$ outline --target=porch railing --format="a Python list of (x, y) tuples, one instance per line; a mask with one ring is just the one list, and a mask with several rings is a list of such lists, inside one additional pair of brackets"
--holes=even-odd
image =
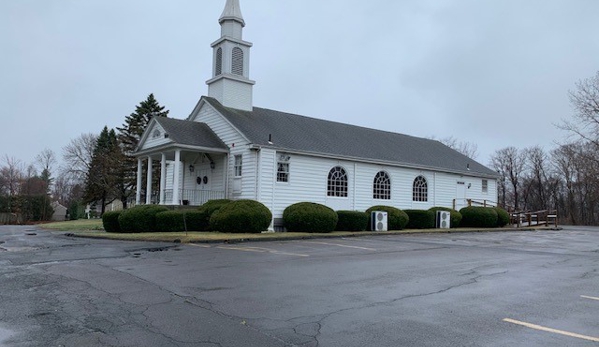
[[(201, 190), (180, 190), (180, 204), (185, 205), (200, 206), (210, 200), (223, 199), (225, 198), (225, 191)], [(165, 201), (167, 205), (172, 202), (173, 194), (173, 190), (168, 188), (165, 192)]]

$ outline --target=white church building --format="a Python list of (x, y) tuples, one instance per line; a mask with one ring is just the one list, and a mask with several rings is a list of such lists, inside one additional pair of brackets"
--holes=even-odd
[[(151, 119), (136, 152), (138, 167), (136, 203), (140, 205), (143, 185), (149, 193), (152, 189), (152, 167), (160, 165), (159, 203), (166, 205), (201, 205), (211, 199), (254, 199), (266, 205), (273, 213), (275, 225), (280, 223), (284, 209), (294, 203), (308, 201), (326, 205), (336, 210), (365, 210), (374, 205), (388, 205), (403, 209), (426, 209), (437, 206), (462, 208), (468, 200), (497, 202), (497, 173), (481, 164), (437, 141), (298, 115), (253, 106), (252, 90), (255, 83), (249, 76), (251, 43), (244, 40), (242, 35), (245, 22), (240, 11), (239, 0), (227, 0), (224, 11), (219, 20), (222, 30), (220, 38), (212, 44), (213, 52), (212, 78), (207, 81), (208, 95), (202, 97), (186, 120), (158, 117)], [(145, 164), (149, 168), (145, 183), (142, 173)], [(151, 194), (146, 194), (146, 204), (151, 203)]]

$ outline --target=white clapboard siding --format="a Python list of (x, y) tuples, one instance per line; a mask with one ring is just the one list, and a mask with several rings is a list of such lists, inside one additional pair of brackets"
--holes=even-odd
[(240, 147), (247, 142), (239, 132), (221, 115), (211, 106), (207, 103), (204, 103), (197, 113), (190, 118), (194, 121), (206, 123), (212, 130), (226, 145), (232, 149), (236, 147)]
[[(464, 181), (467, 186), (470, 182), (470, 187), (465, 194), (467, 198), (478, 200), (489, 200), (496, 201), (496, 181), (488, 178), (488, 193), (482, 193), (482, 179), (474, 177), (464, 177), (460, 175), (407, 168), (386, 166), (299, 155), (290, 155), (290, 169), (289, 182), (276, 182), (276, 172), (277, 156), (276, 152), (263, 150), (261, 159), (260, 188), (259, 200), (271, 209), (275, 218), (280, 218), (285, 208), (294, 203), (308, 201), (324, 204), (336, 210), (343, 209), (364, 211), (373, 205), (388, 205), (403, 209), (428, 209), (434, 206), (453, 207), (458, 181)], [(338, 165), (343, 167), (348, 175), (348, 198), (337, 198), (327, 197), (327, 181), (329, 170)], [(373, 199), (373, 189), (374, 177), (380, 171), (384, 171), (389, 174), (391, 181), (391, 200), (386, 200)], [(413, 185), (415, 178), (421, 175), (426, 178), (428, 186), (428, 202), (412, 202)]]
[(156, 147), (165, 144), (174, 142), (169, 138), (165, 138), (165, 132), (163, 128), (156, 122), (154, 122), (153, 126), (149, 129), (147, 138), (143, 144), (141, 145), (141, 149), (148, 149)]

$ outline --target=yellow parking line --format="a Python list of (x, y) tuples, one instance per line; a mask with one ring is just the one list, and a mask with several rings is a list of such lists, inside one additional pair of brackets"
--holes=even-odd
[(599, 301), (599, 297), (593, 297), (589, 296), (581, 295), (582, 298), (591, 299), (591, 300), (595, 300)]
[(599, 337), (593, 337), (565, 331), (545, 327), (533, 324), (506, 318), (502, 320), (509, 323), (510, 323), (527, 327), (533, 329), (562, 335), (581, 339), (595, 342), (599, 342)]
[(305, 241), (309, 243), (319, 244), (336, 246), (349, 248), (360, 249), (365, 250), (376, 251), (376, 249), (364, 247), (355, 246), (340, 244), (323, 242), (311, 241)]

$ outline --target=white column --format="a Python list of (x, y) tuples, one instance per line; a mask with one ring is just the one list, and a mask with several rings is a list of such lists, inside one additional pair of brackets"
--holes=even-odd
[(165, 192), (164, 192), (166, 184), (166, 157), (165, 153), (161, 153), (161, 161), (160, 182), (160, 202), (161, 206), (166, 204), (165, 197)]
[(151, 204), (152, 183), (152, 165), (153, 167), (152, 158), (148, 156), (147, 182), (146, 183), (146, 204)]
[(142, 175), (143, 166), (142, 159), (138, 158), (137, 176), (136, 195), (136, 205), (139, 205), (141, 202), (141, 195)]
[(173, 197), (172, 204), (175, 205), (179, 205), (180, 203), (180, 166), (181, 152), (178, 148), (175, 152), (174, 172), (173, 187)]

